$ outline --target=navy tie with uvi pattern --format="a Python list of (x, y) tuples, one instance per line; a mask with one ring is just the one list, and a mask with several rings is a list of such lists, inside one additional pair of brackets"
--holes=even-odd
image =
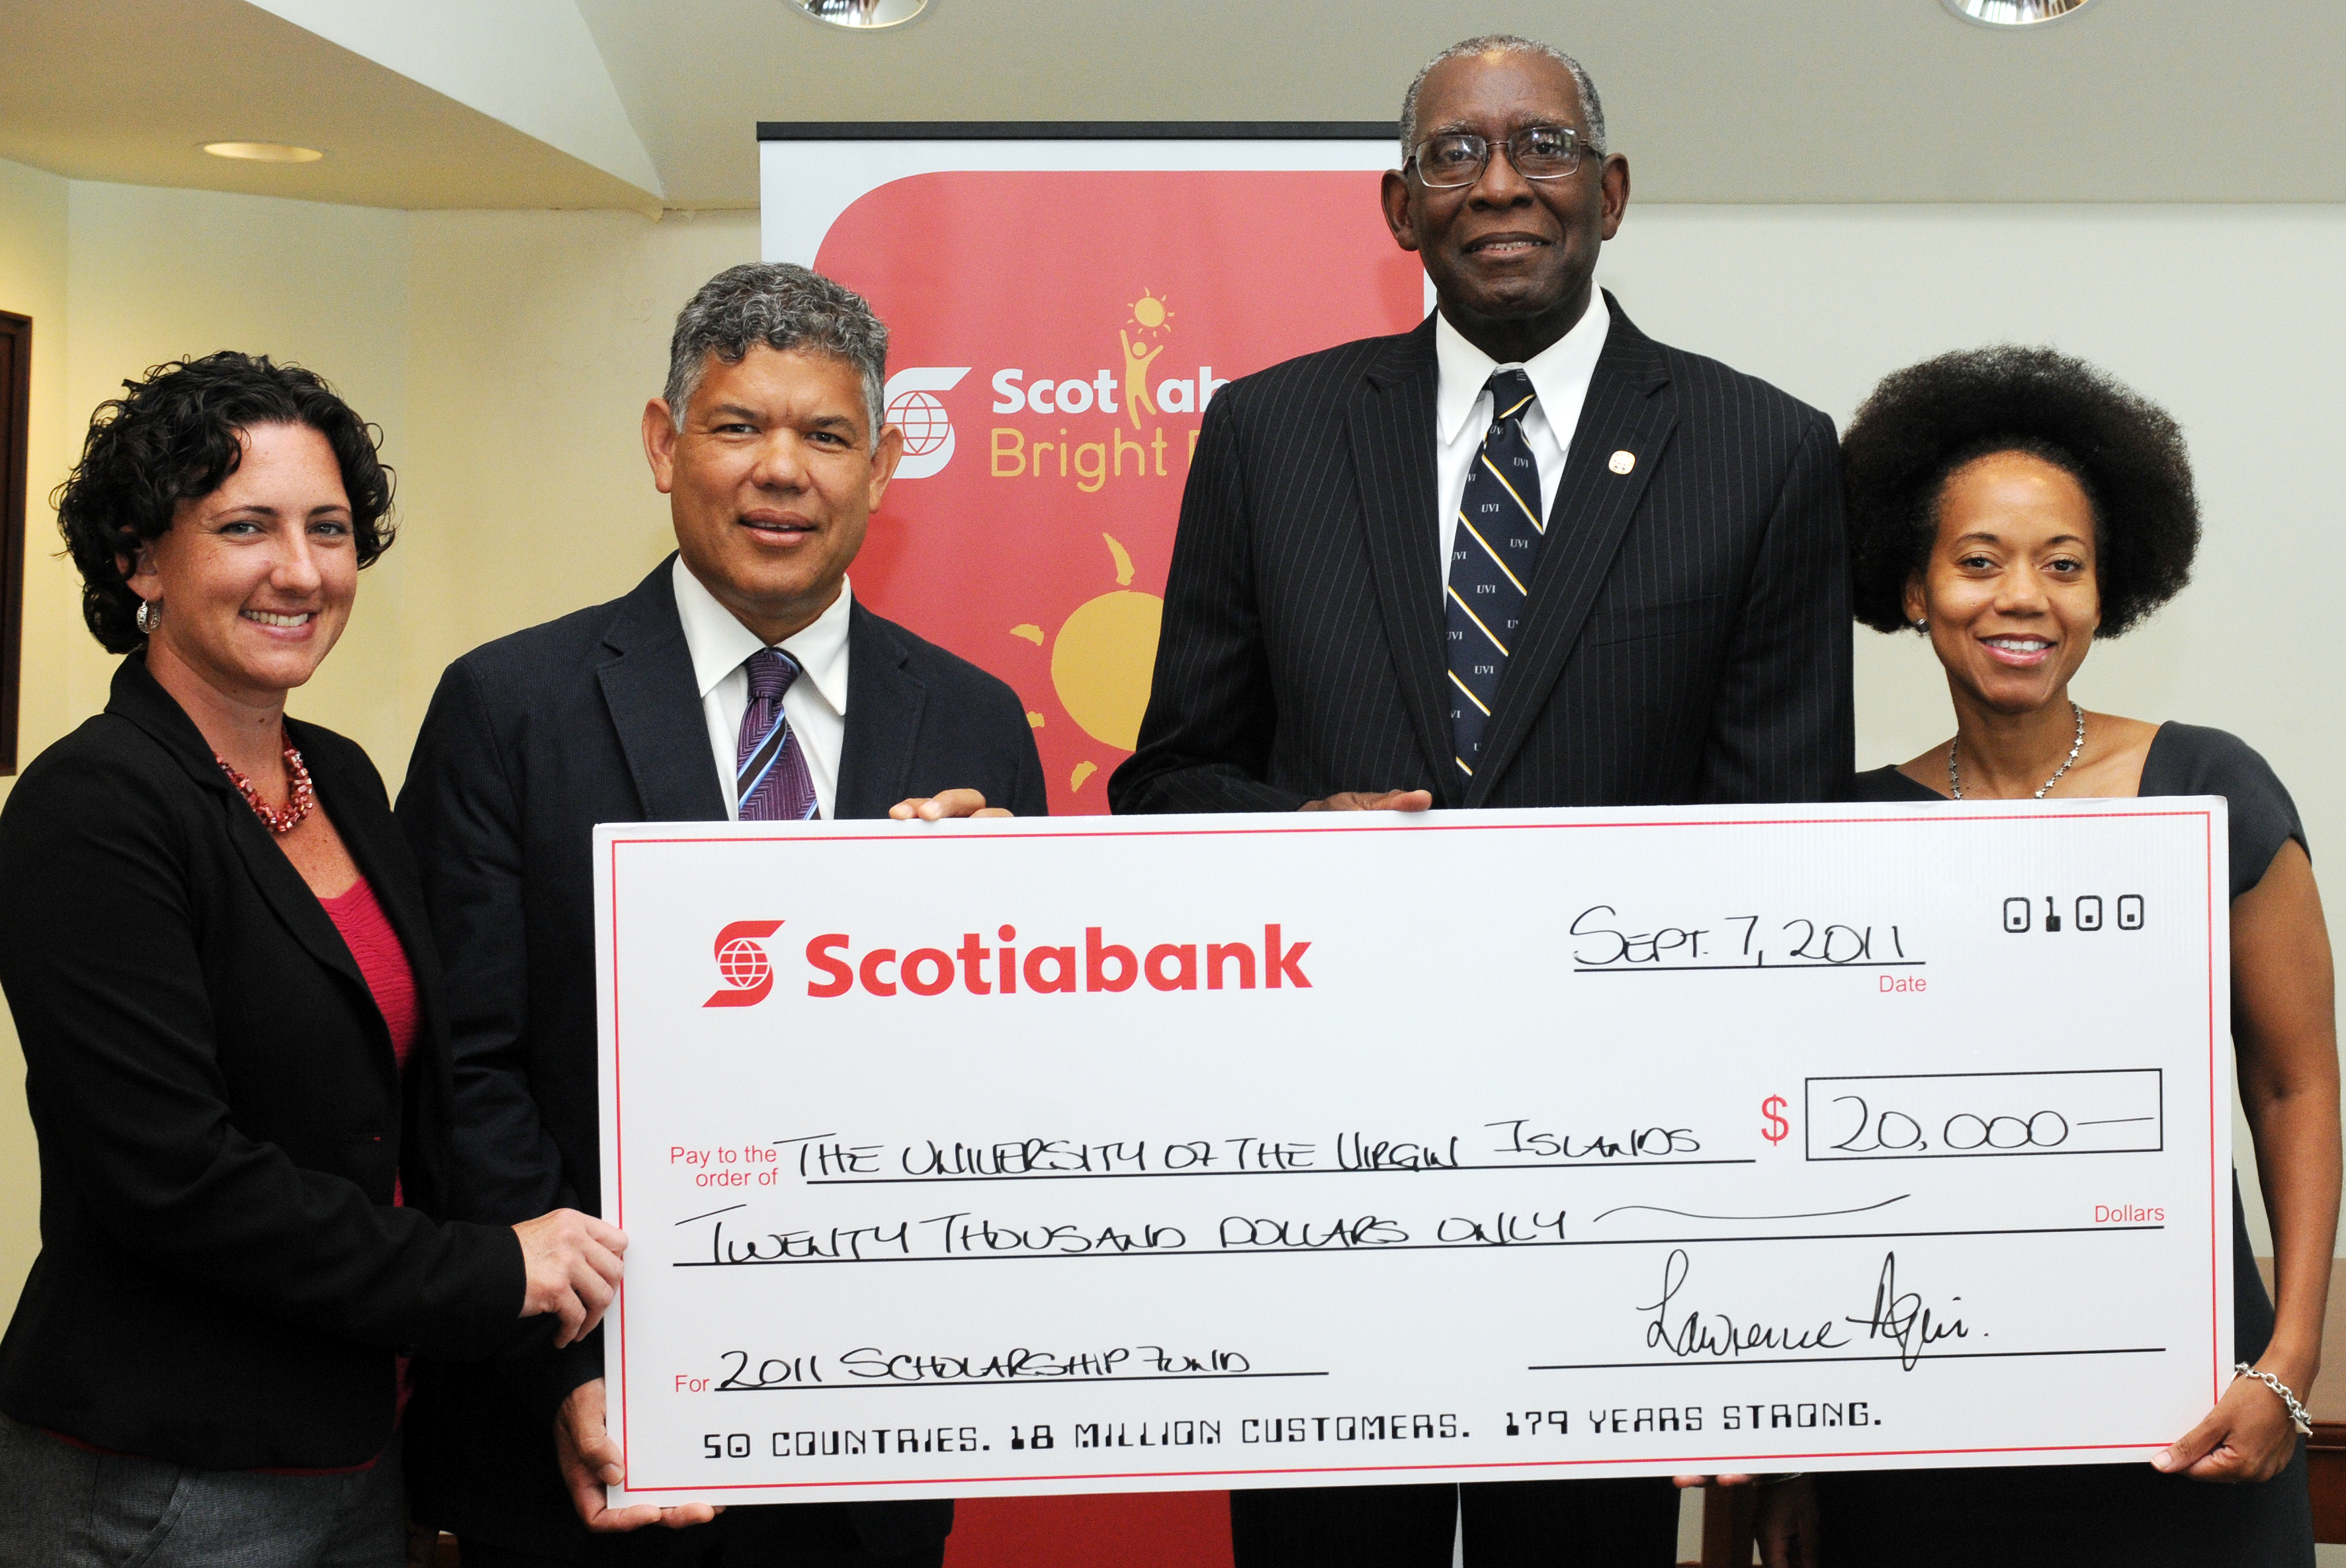
[(1523, 370), (1496, 371), (1486, 384), (1494, 398), (1494, 417), (1466, 480), (1451, 555), (1444, 603), (1454, 761), (1468, 780), (1481, 761), (1482, 738), (1494, 708), (1510, 648), (1518, 637), (1545, 524), (1537, 510), (1541, 496), (1540, 476), (1521, 424), (1536, 397)]

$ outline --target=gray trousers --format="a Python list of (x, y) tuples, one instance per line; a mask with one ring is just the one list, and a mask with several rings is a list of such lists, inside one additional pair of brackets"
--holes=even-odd
[(0, 1568), (404, 1568), (404, 1487), (397, 1440), (370, 1471), (334, 1476), (289, 1476), (201, 1470), (162, 1461), (93, 1454), (0, 1415)]

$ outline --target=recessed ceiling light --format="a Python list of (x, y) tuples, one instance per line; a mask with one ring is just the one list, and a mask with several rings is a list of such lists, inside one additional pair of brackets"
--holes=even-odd
[(853, 29), (875, 29), (891, 27), (912, 20), (924, 11), (930, 0), (790, 0), (796, 8), (814, 19), (838, 26)]
[(326, 155), (317, 149), (287, 144), (241, 141), (222, 141), (204, 145), (202, 150), (209, 155), (224, 158), (272, 163), (300, 164), (318, 161)]
[(2055, 21), (2083, 9), (2092, 0), (1942, 0), (1947, 10), (1964, 20), (1984, 25), (2000, 27), (2018, 27)]

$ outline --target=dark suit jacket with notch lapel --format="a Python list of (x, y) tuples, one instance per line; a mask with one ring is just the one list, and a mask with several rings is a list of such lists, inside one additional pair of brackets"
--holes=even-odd
[[(1760, 381), (1646, 338), (1606, 295), (1613, 317), (1550, 513), (1520, 643), (1507, 663), (1484, 740), (1487, 761), (1469, 784), (1452, 762), (1433, 456), (1437, 371), (1433, 317), (1411, 333), (1344, 344), (1231, 382), (1209, 407), (1182, 506), (1149, 704), (1136, 752), (1110, 780), (1117, 812), (1283, 810), (1338, 790), (1427, 788), (1440, 807), (1536, 807), (1832, 799), (1851, 766), (1851, 626), (1836, 438), (1830, 419)], [(1612, 471), (1617, 451), (1635, 456), (1628, 473)]]
[[(600, 1186), (591, 835), (597, 823), (724, 820), (726, 808), (667, 562), (626, 596), (488, 644), (449, 667), (426, 716), (397, 809), (419, 860), (449, 973), (459, 1120), (456, 1200), (464, 1213), (511, 1222), (559, 1205), (599, 1211)], [(882, 818), (899, 799), (967, 786), (1022, 816), (1048, 813), (1040, 760), (1023, 705), (1008, 686), (856, 604), (850, 612), (848, 708), (835, 809), (839, 819)], [(554, 1470), (550, 1421), (562, 1395), (601, 1373), (600, 1334), (530, 1369), (436, 1368), (422, 1397), (409, 1461), (422, 1519), (517, 1549), (548, 1552), (585, 1537)], [(950, 1502), (853, 1504), (859, 1532), (874, 1549), (941, 1537), (951, 1525)]]
[(102, 1448), (207, 1469), (337, 1468), (372, 1461), (393, 1433), (396, 1352), (488, 1356), (526, 1337), (521, 1247), (506, 1227), (440, 1223), (451, 1107), (444, 993), (415, 871), (376, 772), (359, 746), (332, 732), (288, 719), (323, 807), (407, 951), (420, 1009), (418, 1044), (403, 1076), (382, 1013), (332, 918), (224, 775), (195, 725), (134, 653), (117, 670), (107, 708), (31, 763), (0, 812), (0, 973), (26, 1055), (28, 1105), (40, 1144), (42, 1244), (0, 1350), (0, 1410)]

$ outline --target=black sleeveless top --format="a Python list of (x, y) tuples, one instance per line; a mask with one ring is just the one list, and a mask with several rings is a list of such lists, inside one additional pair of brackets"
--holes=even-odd
[[(1957, 1568), (1992, 1561), (2014, 1568), (2240, 1568), (2310, 1564), (2314, 1557), (2302, 1445), (2295, 1460), (2273, 1480), (2254, 1485), (2212, 1485), (2157, 1475), (2147, 1463), (2071, 1467), (1846, 1472), (1819, 1478), (1833, 1560), (1846, 1568)], [(2228, 800), (2230, 896), (2236, 900), (2259, 883), (2285, 843), (2307, 840), (2294, 801), (2261, 755), (2226, 731), (2169, 722), (2155, 734), (2137, 789), (2140, 797), (2217, 795)], [(2272, 1335), (2274, 1312), (2252, 1257), (2235, 1178), (2235, 1355), (2253, 1364)], [(1947, 799), (1887, 766), (1855, 777), (1850, 798), (1862, 801), (1931, 801)]]
[[(2156, 732), (2145, 761), (2138, 789), (2139, 797), (2219, 795), (2227, 799), (2230, 893), (2234, 901), (2257, 885), (2282, 847), (2292, 840), (2305, 848), (2307, 837), (2290, 795), (2262, 757), (2238, 738), (2222, 730), (2168, 722)], [(2269, 1342), (2275, 1324), (2272, 1306), (2256, 1268), (2235, 1179), (2236, 1352), (2239, 1359), (2254, 1363)], [(1851, 795), (1855, 800), (1940, 801), (1947, 798), (1909, 778), (1892, 765), (1858, 775)]]
[[(2160, 725), (2148, 749), (2137, 792), (2140, 797), (2221, 795), (2228, 802), (2230, 895), (2235, 900), (2257, 885), (2283, 845), (2292, 840), (2308, 849), (2305, 832), (2290, 795), (2262, 757), (2236, 736), (2217, 729), (2170, 722)], [(1850, 799), (1860, 801), (1932, 801), (1947, 798), (1889, 766), (1856, 775)]]

